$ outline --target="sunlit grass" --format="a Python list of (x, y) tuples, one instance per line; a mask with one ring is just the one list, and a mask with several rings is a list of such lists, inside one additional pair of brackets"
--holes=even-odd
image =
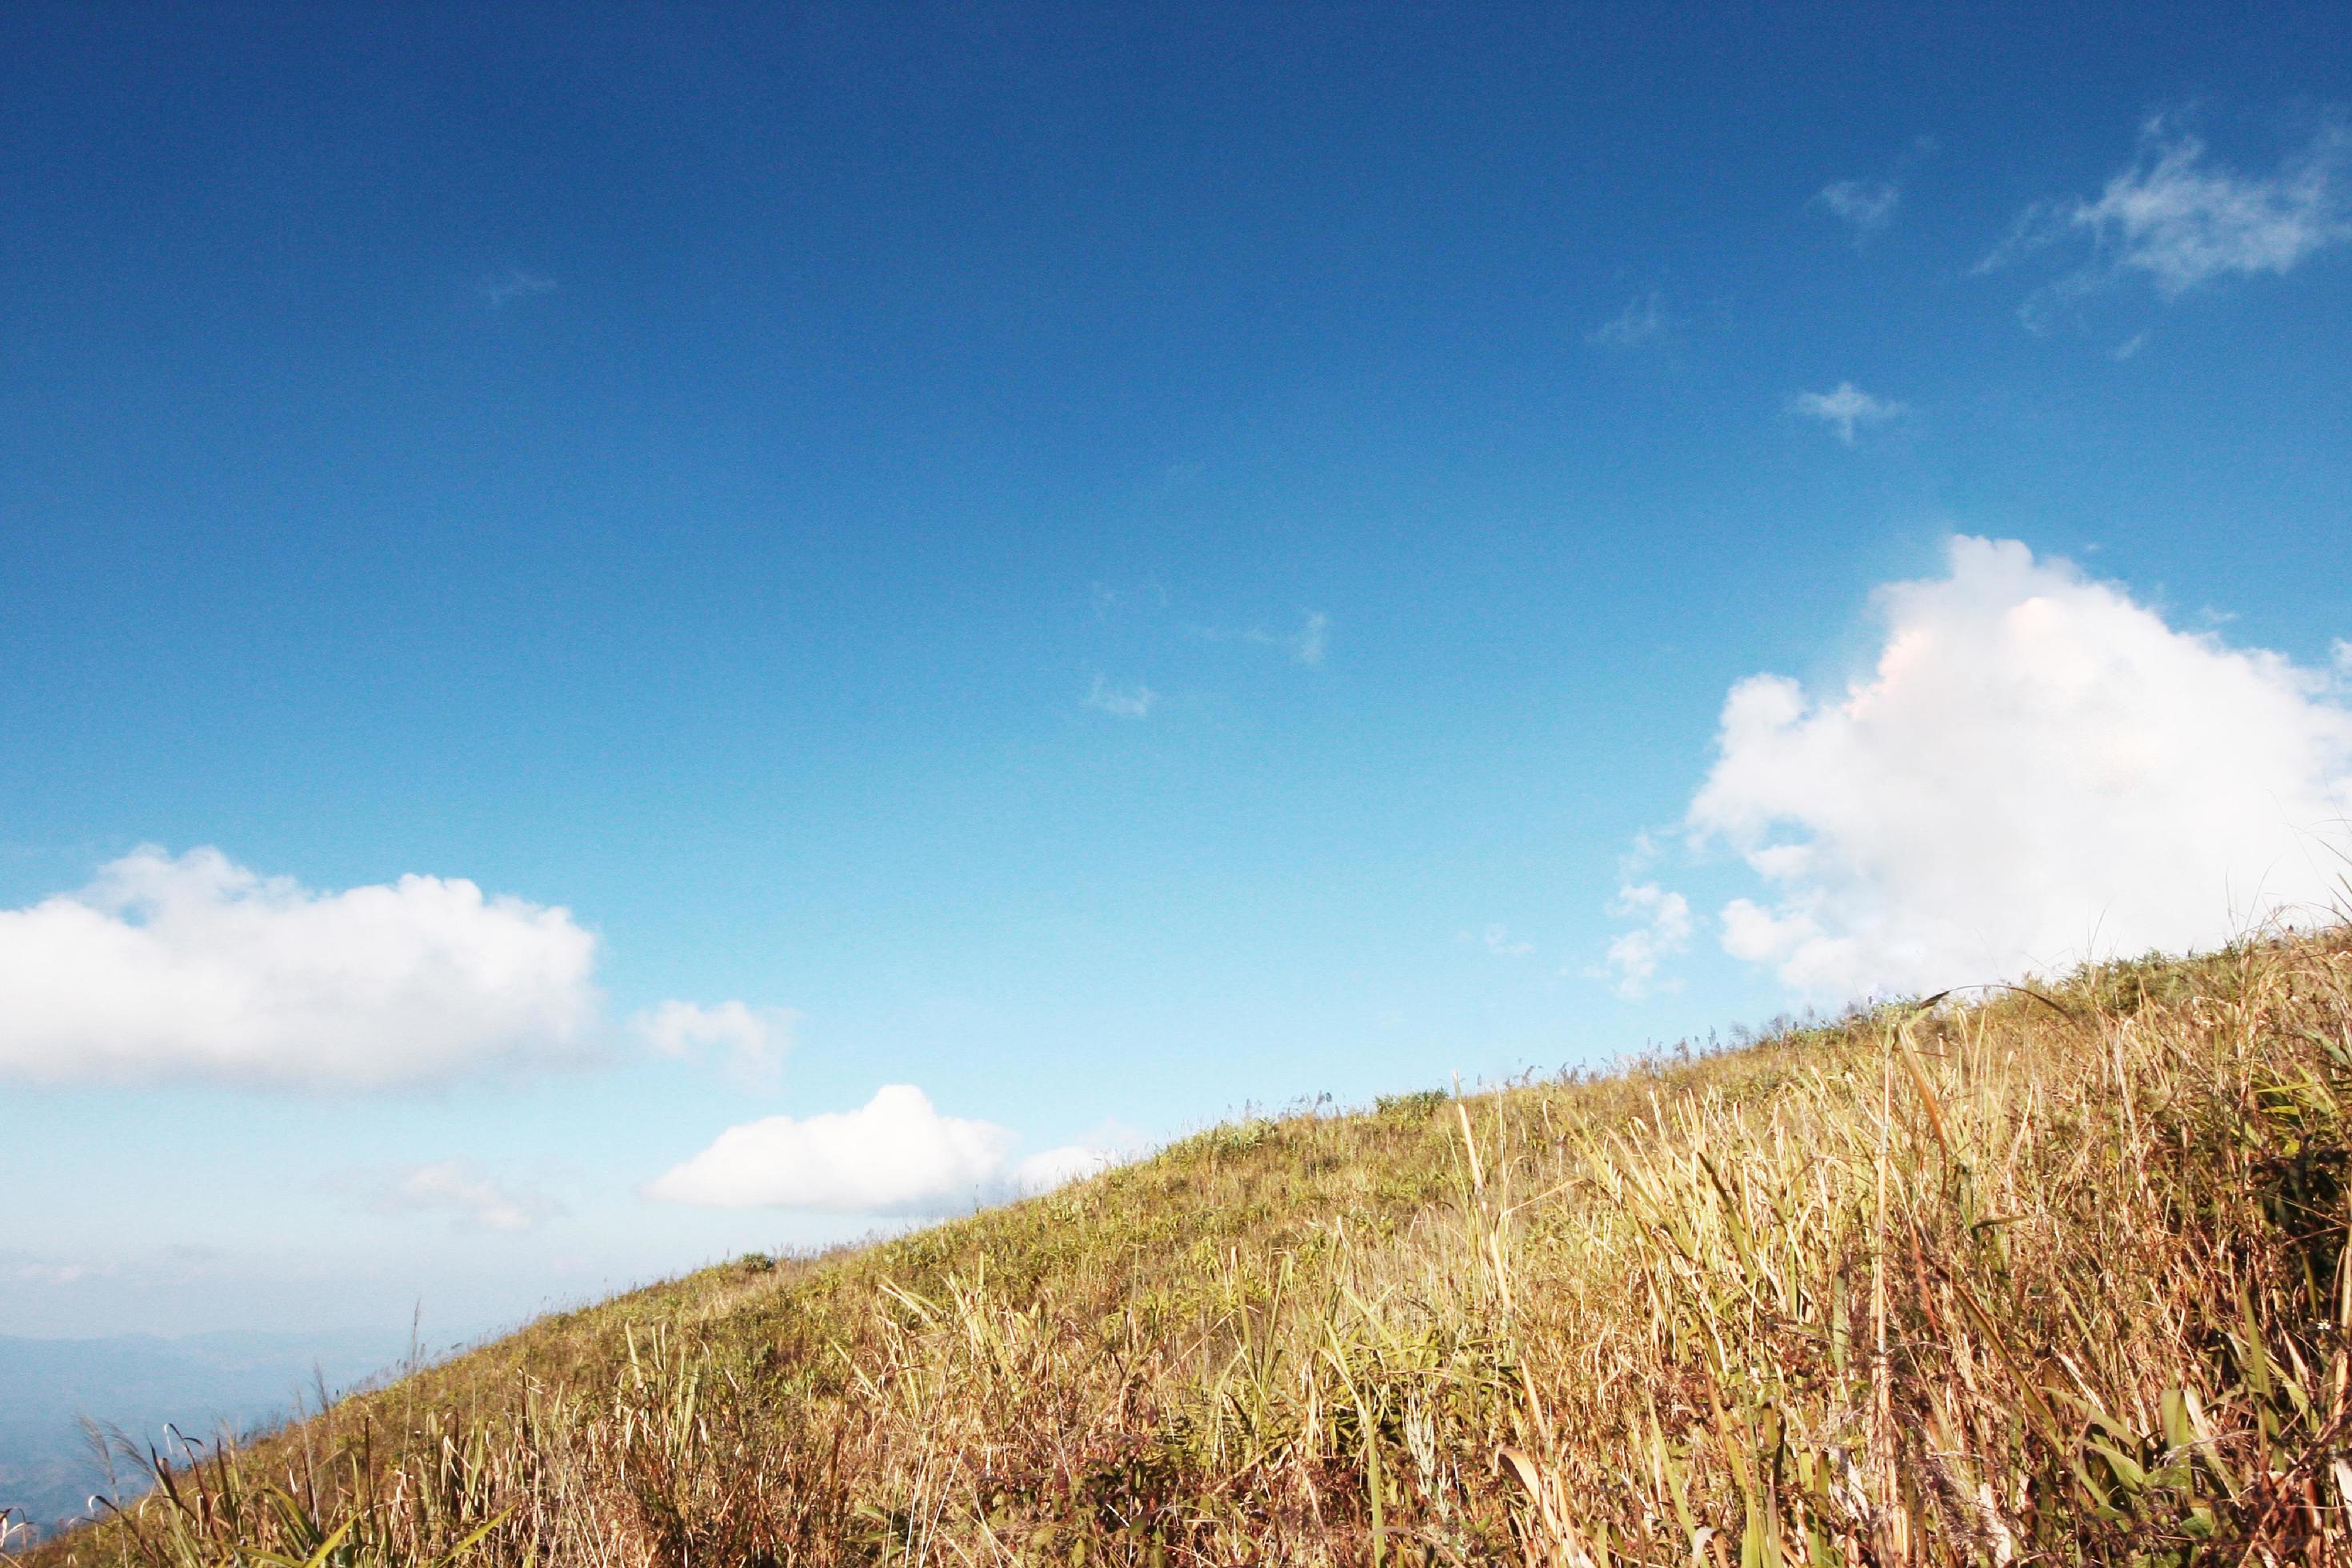
[(2109, 965), (2039, 994), (1880, 1010), (1725, 1053), (1472, 1097), (1404, 1096), (1356, 1117), (1297, 1115), (1231, 1124), (1081, 1185), (848, 1254), (737, 1263), (559, 1318), (236, 1452), (160, 1457), (157, 1488), (107, 1525), (36, 1550), (37, 1563), (192, 1568), (227, 1563), (1261, 1563), (1795, 1564), (2351, 1561), (2345, 1117), (2352, 1094), (2352, 940), (2340, 931), (2184, 962)]

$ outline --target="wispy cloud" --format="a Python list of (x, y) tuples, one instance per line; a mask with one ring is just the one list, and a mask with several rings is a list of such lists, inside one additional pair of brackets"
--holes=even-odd
[(1843, 382), (1828, 393), (1801, 392), (1790, 401), (1790, 411), (1801, 416), (1816, 420), (1831, 426), (1843, 443), (1853, 445), (1859, 428), (1885, 423), (1906, 412), (1906, 405), (1867, 394), (1851, 382)]
[(1463, 931), (1460, 939), (1465, 942), (1476, 942), (1491, 954), (1501, 957), (1515, 958), (1527, 956), (1536, 951), (1534, 942), (1516, 935), (1508, 926), (1501, 922), (1491, 922), (1479, 931)]
[(1081, 705), (1120, 718), (1139, 721), (1148, 717), (1160, 700), (1157, 692), (1146, 685), (1120, 686), (1113, 684), (1104, 674), (1097, 673)]
[(1687, 948), (1695, 926), (1685, 896), (1652, 883), (1623, 885), (1609, 909), (1613, 919), (1638, 921), (1637, 928), (1622, 933), (1608, 945), (1601, 968), (1592, 972), (1597, 977), (1613, 978), (1613, 990), (1626, 1000), (1639, 1000), (1657, 989), (1673, 989), (1673, 983), (1660, 984), (1657, 974), (1665, 961)]
[(539, 296), (556, 291), (560, 286), (555, 279), (517, 268), (482, 279), (478, 285), (480, 295), (491, 309), (500, 309), (519, 300)]
[(1307, 613), (1301, 627), (1289, 640), (1287, 645), (1292, 655), (1297, 661), (1311, 666), (1318, 666), (1323, 662), (1328, 649), (1330, 623), (1328, 616), (1319, 611)]
[(1894, 180), (1843, 179), (1823, 186), (1811, 200), (1807, 205), (1850, 225), (1858, 238), (1870, 237), (1888, 226), (1901, 201), (1901, 185)]
[(531, 1190), (512, 1188), (491, 1178), (470, 1161), (453, 1159), (407, 1167), (380, 1186), (372, 1206), (383, 1213), (435, 1213), (449, 1215), (456, 1226), (510, 1234), (526, 1231), (562, 1211), (553, 1200)]
[(1278, 633), (1260, 626), (1239, 629), (1217, 626), (1193, 626), (1192, 633), (1206, 641), (1216, 643), (1239, 643), (1280, 649), (1300, 664), (1320, 666), (1328, 651), (1332, 624), (1330, 616), (1322, 611), (1304, 611), (1302, 622), (1295, 632)]
[(1818, 190), (1807, 204), (1809, 209), (1849, 226), (1858, 247), (1889, 226), (1900, 207), (1909, 173), (1938, 150), (1936, 139), (1924, 135), (1914, 139), (1898, 157), (1890, 174), (1882, 178), (1848, 178), (1833, 181)]
[(754, 1008), (737, 999), (709, 1006), (678, 1000), (668, 1000), (633, 1016), (632, 1028), (657, 1053), (677, 1060), (711, 1048), (723, 1052), (731, 1076), (754, 1086), (773, 1083), (783, 1056), (790, 1050), (800, 1015), (793, 1009), (778, 1007)]
[(1670, 323), (1663, 293), (1654, 289), (1628, 302), (1622, 311), (1595, 326), (1587, 335), (1589, 342), (1611, 348), (1631, 348), (1651, 342), (1666, 331)]
[(2221, 278), (2286, 274), (2319, 251), (2352, 239), (2352, 201), (2347, 201), (2346, 173), (2352, 161), (2352, 133), (2340, 124), (2327, 125), (2266, 174), (2243, 174), (2210, 158), (2205, 142), (2158, 115), (2143, 127), (2138, 153), (2131, 164), (2111, 176), (2096, 199), (2077, 197), (2038, 202), (2022, 212), (2010, 233), (1978, 266), (1979, 273), (2000, 269), (2038, 252), (2088, 249), (2087, 261), (2028, 299), (2024, 312), (2029, 325), (2039, 325), (2063, 300), (2089, 294), (2134, 275), (2147, 278), (2162, 299), (2172, 300)]

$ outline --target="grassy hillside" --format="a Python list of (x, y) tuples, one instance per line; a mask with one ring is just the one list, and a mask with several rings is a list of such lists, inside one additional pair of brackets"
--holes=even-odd
[(406, 1339), (384, 1333), (347, 1331), (297, 1336), (226, 1331), (168, 1340), (144, 1335), (79, 1339), (0, 1338), (0, 1502), (43, 1524), (79, 1517), (92, 1492), (106, 1489), (107, 1473), (89, 1452), (81, 1424), (85, 1412), (135, 1431), (158, 1432), (167, 1425), (202, 1433), (209, 1421), (226, 1420), (242, 1431), (268, 1429), (305, 1405), (305, 1391), (320, 1384), (338, 1389), (352, 1387), (399, 1358)]
[(178, 1468), (119, 1522), (41, 1549), (40, 1568), (281, 1562), (534, 1563), (1728, 1563), (2352, 1561), (2345, 1510), (2352, 1395), (2345, 1116), (2352, 1099), (2352, 939), (2341, 931), (2186, 963), (2108, 966), (2038, 994), (1877, 1012), (1709, 1058), (1644, 1062), (1611, 1077), (1227, 1126), (1087, 1184), (850, 1254), (719, 1268), (566, 1316), (336, 1409), (247, 1453)]

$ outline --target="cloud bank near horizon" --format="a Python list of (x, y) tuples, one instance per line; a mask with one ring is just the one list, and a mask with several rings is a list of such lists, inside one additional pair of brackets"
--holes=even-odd
[(589, 1051), (602, 1005), (593, 981), (597, 941), (563, 909), (485, 893), (471, 880), (415, 875), (337, 892), (312, 892), (288, 878), (261, 876), (207, 847), (175, 856), (150, 845), (105, 865), (86, 888), (0, 915), (0, 1076), (41, 1082), (145, 1085), (175, 1080), (313, 1089), (371, 1089), (427, 1085), (496, 1068), (579, 1058)]
[[(2343, 677), (2173, 626), (2124, 591), (2014, 541), (1951, 540), (1945, 576), (1884, 586), (1875, 596), (1885, 636), (1873, 670), (1833, 696), (1811, 696), (1789, 678), (1761, 673), (1734, 686), (1722, 710), (1716, 759), (1685, 820), (1693, 845), (1727, 844), (1765, 886), (1762, 899), (1734, 898), (1718, 915), (1721, 945), (1735, 957), (1769, 966), (1790, 989), (1820, 998), (1925, 990), (2060, 969), (2089, 957), (2213, 946), (2262, 921), (2330, 908), (2344, 896), (2347, 820), (2352, 820), (2352, 709), (2345, 706)], [(1648, 972), (1619, 963), (1627, 982), (1647, 981)]]

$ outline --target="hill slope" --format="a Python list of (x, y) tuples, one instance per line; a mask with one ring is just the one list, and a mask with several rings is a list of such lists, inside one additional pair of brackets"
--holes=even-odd
[(562, 1317), (334, 1410), (242, 1456), (181, 1470), (119, 1522), (43, 1548), (41, 1564), (309, 1560), (560, 1564), (792, 1563), (1701, 1563), (2352, 1561), (2345, 1511), (2352, 1392), (2344, 1180), (2352, 1074), (2352, 942), (2342, 931), (2183, 963), (2107, 966), (2041, 994), (1869, 1014), (1730, 1052), (1457, 1100), (1423, 1095), (1349, 1118), (1303, 1116), (1224, 1127), (1087, 1184), (849, 1254), (717, 1268)]

